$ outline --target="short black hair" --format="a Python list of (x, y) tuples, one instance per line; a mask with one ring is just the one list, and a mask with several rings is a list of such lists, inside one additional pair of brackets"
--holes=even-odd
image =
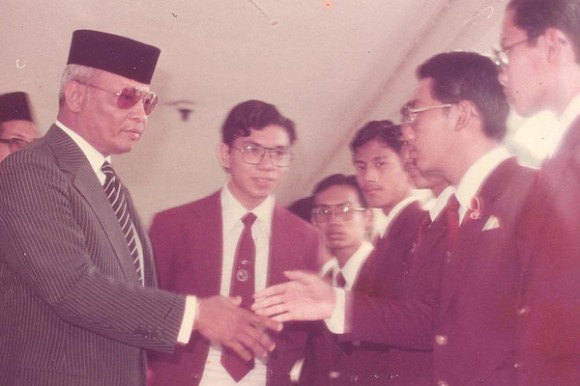
[(511, 0), (507, 8), (514, 11), (514, 24), (527, 32), (528, 38), (534, 41), (538, 37), (544, 33), (547, 28), (555, 28), (561, 30), (568, 38), (572, 43), (576, 58), (576, 62), (580, 64), (580, 0)]
[(345, 186), (353, 189), (356, 193), (362, 208), (367, 208), (368, 206), (365, 198), (358, 184), (354, 175), (333, 174), (326, 177), (317, 183), (313, 191), (313, 196), (316, 197), (316, 195), (334, 186)]
[(433, 78), (432, 96), (444, 103), (457, 103), (461, 101), (471, 101), (476, 107), (482, 120), (484, 132), (488, 137), (503, 140), (507, 130), (506, 123), (509, 112), (508, 102), (498, 78), (499, 74), (499, 67), (489, 58), (474, 52), (448, 52), (435, 55), (418, 67), (416, 76), (420, 79)]
[(275, 125), (283, 127), (287, 132), (289, 136), (291, 145), (297, 138), (295, 126), (293, 121), (283, 116), (274, 105), (258, 100), (249, 100), (240, 103), (230, 110), (222, 126), (222, 142), (230, 146), (239, 137), (249, 137), (251, 130), (261, 130), (270, 125)]
[(399, 153), (402, 147), (403, 143), (401, 136), (401, 125), (395, 125), (391, 120), (382, 120), (380, 121), (372, 121), (368, 122), (356, 132), (349, 145), (352, 152), (356, 152), (361, 147), (374, 140), (378, 141), (386, 145), (392, 149), (397, 153)]

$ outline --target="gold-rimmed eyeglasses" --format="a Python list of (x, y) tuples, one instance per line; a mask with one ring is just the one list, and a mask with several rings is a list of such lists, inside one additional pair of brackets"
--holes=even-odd
[(355, 212), (362, 212), (366, 211), (366, 208), (351, 207), (350, 203), (344, 203), (330, 206), (318, 206), (312, 209), (312, 221), (320, 223), (328, 222), (331, 216), (333, 215), (338, 218), (345, 221), (350, 220)]
[(441, 104), (437, 105), (417, 107), (414, 107), (410, 105), (405, 105), (401, 110), (401, 125), (408, 125), (413, 126), (416, 121), (419, 114), (420, 113), (435, 109), (448, 108), (453, 107), (453, 104)]
[(291, 151), (286, 148), (270, 148), (255, 144), (249, 144), (241, 148), (236, 147), (232, 145), (231, 147), (241, 152), (242, 154), (242, 160), (246, 163), (254, 165), (259, 164), (263, 159), (268, 152), (270, 159), (273, 165), (280, 167), (289, 167), (292, 157)]
[(526, 39), (519, 41), (502, 48), (497, 49), (493, 49), (494, 59), (495, 63), (500, 67), (507, 67), (509, 64), (509, 54), (508, 56), (509, 51), (518, 46), (529, 41), (531, 39), (527, 38)]
[(84, 83), (78, 82), (86, 86), (100, 90), (111, 94), (117, 96), (117, 106), (121, 109), (129, 109), (136, 105), (137, 103), (142, 102), (144, 111), (146, 115), (150, 115), (156, 106), (158, 101), (157, 95), (153, 92), (140, 90), (134, 87), (124, 87), (121, 91), (115, 92), (90, 83)]

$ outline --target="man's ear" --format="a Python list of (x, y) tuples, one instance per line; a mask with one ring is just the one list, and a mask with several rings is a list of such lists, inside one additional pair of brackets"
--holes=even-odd
[(218, 149), (217, 149), (219, 161), (223, 168), (228, 169), (229, 169), (230, 165), (230, 147), (226, 144), (222, 142), (218, 145)]
[(475, 119), (479, 119), (479, 114), (475, 106), (472, 102), (468, 101), (461, 101), (455, 104), (457, 113), (457, 118), (456, 129), (460, 130), (470, 126)]
[(558, 62), (562, 57), (565, 53), (566, 50), (570, 50), (573, 57), (575, 57), (573, 46), (566, 35), (561, 30), (554, 28), (547, 28), (542, 36), (545, 40), (547, 48), (547, 60), (551, 63)]
[(86, 86), (76, 81), (69, 81), (64, 87), (64, 93), (65, 99), (64, 103), (67, 105), (68, 109), (76, 113), (80, 111), (85, 103), (86, 95)]

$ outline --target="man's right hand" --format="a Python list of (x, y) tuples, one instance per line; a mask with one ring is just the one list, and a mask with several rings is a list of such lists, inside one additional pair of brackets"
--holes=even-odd
[(265, 357), (269, 351), (274, 350), (275, 344), (267, 332), (269, 330), (278, 332), (282, 330), (282, 324), (266, 317), (257, 315), (250, 311), (239, 307), (241, 298), (227, 298), (220, 295), (207, 298), (198, 298), (198, 313), (194, 328), (210, 341), (231, 349), (246, 361), (254, 357)]

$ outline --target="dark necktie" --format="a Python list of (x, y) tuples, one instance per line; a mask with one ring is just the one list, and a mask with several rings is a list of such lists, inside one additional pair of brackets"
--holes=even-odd
[[(252, 304), (253, 294), (255, 291), (255, 259), (256, 249), (251, 229), (256, 217), (253, 213), (248, 213), (242, 219), (244, 227), (239, 239), (236, 252), (231, 279), (230, 296), (242, 296), (242, 302), (241, 307), (248, 308)], [(233, 352), (225, 348), (221, 357), (221, 362), (224, 367), (237, 383), (254, 367), (254, 358), (246, 362)]]
[(133, 222), (130, 215), (127, 198), (120, 180), (114, 171), (110, 163), (105, 161), (101, 169), (105, 176), (104, 191), (110, 202), (121, 228), (127, 242), (133, 264), (136, 270), (140, 282), (143, 283), (143, 271), (141, 265), (137, 244), (136, 233)]
[(456, 245), (459, 227), (459, 209), (460, 205), (455, 195), (452, 195), (449, 200), (447, 206), (445, 210), (446, 219), (447, 223), (447, 229), (448, 251), (453, 252)]
[(345, 288), (346, 286), (346, 281), (344, 276), (341, 270), (339, 270), (335, 277), (335, 281), (337, 289), (338, 288)]

